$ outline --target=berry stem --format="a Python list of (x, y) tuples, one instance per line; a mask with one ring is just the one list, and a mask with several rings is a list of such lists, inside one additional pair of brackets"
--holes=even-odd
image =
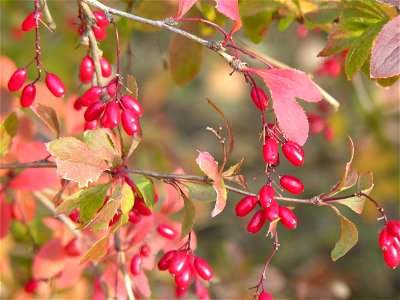
[[(250, 81), (251, 86), (253, 87), (257, 87), (257, 86), (253, 77), (250, 73), (246, 72), (245, 71), (244, 75), (246, 79), (246, 81)], [(267, 127), (266, 126), (266, 119), (265, 115), (264, 110), (261, 110), (262, 124), (263, 128)], [(256, 90), (257, 98), (259, 102), (260, 106), (262, 106), (261, 103), (261, 98), (257, 89)], [(263, 145), (265, 142), (265, 138), (263, 141)]]
[(120, 79), (120, 45), (118, 29), (116, 24), (113, 19), (112, 21), (111, 19), (112, 26), (113, 24), (115, 34), (115, 38), (117, 53), (117, 67), (115, 85), (115, 90), (116, 88), (115, 96), (115, 100), (117, 100), (118, 90), (118, 86)]
[(34, 82), (36, 82), (40, 79), (41, 75), (41, 70), (40, 65), (41, 67), (40, 54), (41, 56), (40, 49), (40, 43), (39, 24), (39, 19), (37, 16), (37, 11), (38, 13), (40, 7), (39, 4), (39, 0), (34, 0), (35, 7), (34, 11), (35, 19), (35, 48), (36, 56), (35, 54), (36, 65), (38, 73), (38, 75)]

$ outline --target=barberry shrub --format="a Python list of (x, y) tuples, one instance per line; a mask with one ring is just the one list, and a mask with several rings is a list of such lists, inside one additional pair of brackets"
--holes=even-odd
[[(1, 118), (0, 237), (4, 251), (0, 251), (2, 298), (138, 299), (146, 298), (251, 299), (394, 298), (397, 290), (392, 286), (400, 261), (400, 223), (398, 213), (398, 120), (396, 84), (400, 71), (398, 36), (400, 5), (395, 1), (272, 1), (202, 0), (104, 2), (96, 0), (60, 1), (33, 0), (20, 3), (1, 3), (11, 16), (2, 22)], [(386, 212), (380, 202), (387, 202), (389, 208)], [(363, 214), (359, 221), (353, 213)]]

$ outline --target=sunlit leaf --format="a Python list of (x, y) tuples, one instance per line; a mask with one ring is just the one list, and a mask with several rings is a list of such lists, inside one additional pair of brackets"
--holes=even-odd
[(38, 104), (31, 106), (32, 111), (40, 118), (47, 127), (59, 137), (60, 132), (59, 129), (59, 124), (58, 120), (57, 115), (54, 109), (48, 106), (38, 103)]
[[(114, 156), (118, 153), (113, 146), (109, 135), (114, 135), (112, 132), (107, 129), (99, 128), (94, 130), (89, 131), (85, 131), (84, 138), (85, 142), (92, 151), (97, 153), (97, 156), (105, 160), (110, 162), (114, 160)], [(110, 132), (107, 133), (106, 130)]]
[(131, 188), (128, 184), (124, 183), (121, 190), (121, 196), (120, 200), (121, 204), (121, 210), (123, 214), (128, 214), (131, 210), (134, 204), (134, 200), (135, 201), (133, 192)]
[(196, 210), (194, 205), (192, 202), (192, 200), (182, 193), (182, 197), (184, 201), (184, 216), (182, 222), (181, 239), (185, 237), (192, 229), (195, 221), (196, 215)]
[(17, 134), (18, 128), (18, 120), (15, 112), (13, 112), (1, 123), (0, 128), (0, 157), (1, 157), (5, 156), (8, 152), (12, 144), (12, 140), (15, 135)]
[(142, 196), (145, 203), (148, 208), (153, 211), (154, 209), (154, 199), (155, 195), (154, 184), (151, 178), (147, 176), (138, 174), (130, 174), (129, 177), (134, 183), (137, 188), (139, 192)]
[(216, 201), (217, 195), (215, 190), (213, 186), (209, 184), (205, 183), (191, 182), (181, 182), (182, 185), (187, 188), (189, 198), (195, 201), (210, 202)]

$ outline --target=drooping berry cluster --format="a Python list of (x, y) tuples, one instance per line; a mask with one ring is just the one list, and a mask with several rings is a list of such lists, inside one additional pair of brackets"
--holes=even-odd
[(168, 270), (170, 274), (174, 277), (176, 286), (176, 296), (180, 298), (184, 297), (187, 293), (191, 283), (194, 279), (195, 292), (199, 299), (210, 299), (209, 293), (206, 287), (202, 284), (200, 280), (210, 281), (213, 277), (214, 273), (207, 261), (200, 257), (197, 257), (188, 249), (182, 250), (172, 250), (165, 253), (160, 259), (158, 263), (158, 269), (162, 271)]
[[(81, 82), (85, 84), (91, 83), (93, 81), (95, 70), (93, 59), (88, 55), (84, 57), (83, 58), (80, 65), (80, 70), (79, 77)], [(103, 77), (106, 78), (110, 77), (112, 74), (112, 67), (111, 65), (106, 58), (102, 57), (100, 58), (100, 62), (101, 72)]]
[(400, 221), (396, 220), (390, 220), (381, 231), (379, 235), (378, 243), (382, 251), (385, 263), (391, 268), (396, 268), (400, 263)]
[[(91, 26), (91, 28), (95, 37), (98, 41), (104, 40), (106, 38), (107, 34), (106, 28), (110, 25), (110, 23), (107, 18), (103, 11), (99, 11), (101, 10), (97, 10), (93, 12), (95, 19), (96, 24), (93, 26)], [(85, 32), (85, 26), (83, 23), (78, 27), (78, 31), (79, 35), (83, 35)]]

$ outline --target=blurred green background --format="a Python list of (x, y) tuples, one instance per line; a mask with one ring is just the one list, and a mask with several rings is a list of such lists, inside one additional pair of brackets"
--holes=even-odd
[[(189, 174), (201, 174), (195, 163), (198, 150), (211, 152), (217, 160), (221, 161), (221, 147), (216, 139), (205, 127), (223, 127), (223, 121), (204, 99), (206, 95), (219, 105), (230, 121), (235, 135), (235, 148), (229, 163), (234, 164), (244, 156), (246, 160), (241, 172), (247, 176), (250, 191), (257, 192), (265, 180), (263, 173), (264, 164), (258, 144), (258, 133), (261, 128), (261, 120), (250, 99), (250, 88), (239, 74), (230, 75), (231, 70), (215, 53), (204, 50), (204, 63), (198, 76), (186, 86), (178, 87), (173, 83), (168, 68), (168, 45), (171, 34), (167, 32), (134, 30), (132, 22), (121, 19), (118, 23), (122, 49), (122, 70), (135, 76), (139, 87), (139, 100), (144, 106), (144, 116), (141, 122), (144, 135), (143, 141), (129, 164), (133, 167), (172, 173), (177, 167), (181, 167)], [(377, 236), (383, 223), (375, 221), (378, 215), (373, 205), (367, 202), (363, 215), (357, 215), (344, 206), (341, 210), (359, 229), (359, 242), (347, 255), (335, 262), (330, 261), (330, 252), (340, 235), (339, 219), (331, 210), (314, 206), (298, 205), (295, 211), (298, 218), (298, 226), (295, 231), (280, 230), (280, 247), (267, 272), (266, 289), (279, 299), (399, 299), (399, 270), (391, 270), (384, 264), (381, 252), (377, 245)], [(327, 120), (334, 132), (334, 139), (328, 143), (323, 134), (311, 135), (305, 147), (306, 162), (302, 168), (295, 168), (282, 159), (279, 170), (281, 174), (289, 173), (300, 178), (305, 184), (304, 198), (325, 192), (340, 179), (349, 156), (348, 135), (353, 139), (355, 146), (355, 165), (359, 172), (373, 171), (375, 186), (372, 196), (384, 206), (389, 219), (399, 218), (399, 84), (383, 89), (360, 73), (353, 82), (348, 82), (342, 74), (336, 78), (315, 75), (314, 80), (338, 100), (341, 105), (337, 112), (329, 111)], [(196, 253), (209, 261), (218, 277), (211, 285), (212, 299), (250, 299), (252, 292), (248, 288), (257, 284), (264, 260), (272, 250), (272, 240), (265, 237), (266, 229), (252, 237), (247, 233), (246, 228), (249, 217), (240, 220), (234, 213), (234, 207), (241, 196), (229, 193), (227, 209), (215, 218), (209, 217), (213, 204), (198, 204), (198, 218), (195, 226), (199, 245)], [(70, 94), (79, 94), (78, 71), (80, 61), (87, 51), (79, 42), (74, 24), (77, 10), (75, 1), (48, 1), (58, 27), (54, 34), (42, 29), (41, 38), (43, 60), (47, 69), (59, 75), (66, 83)], [(311, 32), (302, 40), (296, 35), (297, 25), (293, 23), (285, 33), (278, 30), (276, 23), (272, 23), (266, 39), (258, 45), (252, 45), (240, 32), (237, 36), (251, 47), (291, 66), (312, 73), (325, 61), (316, 57), (326, 41), (325, 33)], [(29, 63), (34, 54), (34, 31), (21, 35), (18, 29), (24, 17), (33, 8), (30, 1), (3, 1), (1, 3), (1, 55), (9, 56), (19, 67)], [(150, 276), (154, 297), (173, 297), (171, 279), (156, 271)], [(113, 34), (110, 27), (107, 39), (99, 43), (106, 58), (115, 64), (115, 46)], [(162, 19), (155, 8), (164, 4), (152, 1), (154, 18)], [(109, 0), (110, 5), (124, 9), (128, 4)], [(318, 109), (312, 105), (304, 105), (309, 113)], [(216, 40), (222, 37), (212, 34), (209, 39)], [(132, 55), (127, 55), (127, 44), (131, 47)]]

